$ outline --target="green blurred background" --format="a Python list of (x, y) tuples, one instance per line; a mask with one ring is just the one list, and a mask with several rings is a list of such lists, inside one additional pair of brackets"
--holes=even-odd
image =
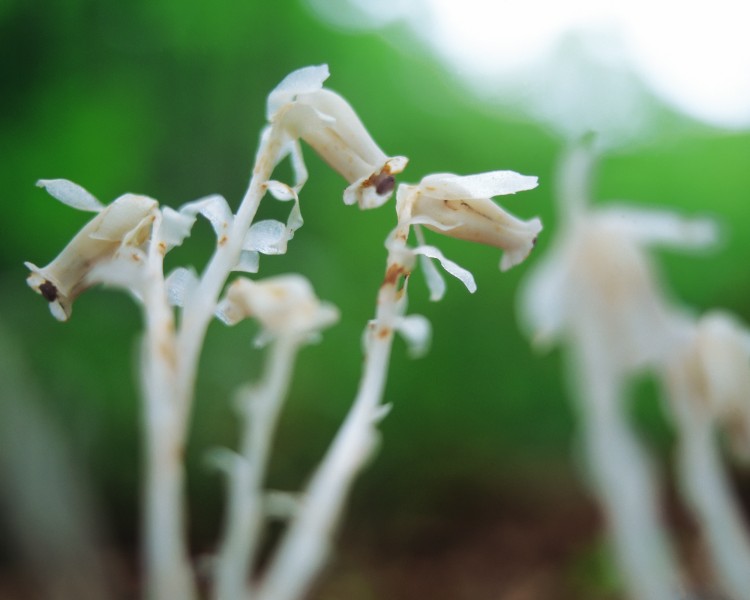
[[(564, 136), (509, 107), (482, 102), (465, 89), (457, 74), (439, 63), (406, 23), (344, 29), (328, 24), (305, 2), (211, 2), (74, 0), (58, 3), (6, 0), (0, 3), (0, 143), (3, 219), (0, 247), (2, 402), (7, 415), (20, 403), (34, 403), (62, 435), (100, 510), (108, 552), (123, 569), (126, 591), (136, 589), (140, 414), (135, 369), (140, 314), (132, 301), (121, 293), (97, 289), (80, 297), (70, 323), (56, 323), (42, 300), (26, 287), (23, 260), (47, 264), (88, 218), (52, 200), (33, 184), (40, 178), (68, 177), (107, 203), (124, 192), (142, 192), (172, 207), (211, 193), (222, 193), (234, 207), (245, 189), (264, 116), (265, 96), (288, 71), (309, 64), (329, 63), (332, 75), (327, 85), (347, 97), (384, 151), (411, 158), (402, 181), (416, 181), (430, 172), (470, 173), (503, 168), (540, 176), (540, 188), (504, 200), (505, 207), (522, 217), (541, 216), (546, 228), (530, 261), (506, 274), (498, 273), (498, 251), (448, 240), (437, 242), (446, 255), (474, 273), (480, 289), (472, 296), (453, 280), (442, 303), (430, 303), (419, 273), (410, 285), (410, 309), (430, 317), (435, 334), (427, 358), (411, 361), (397, 340), (386, 397), (395, 407), (383, 424), (381, 449), (356, 486), (333, 559), (313, 598), (612, 598), (616, 588), (596, 513), (580, 480), (573, 415), (563, 386), (560, 353), (535, 356), (517, 326), (515, 294), (524, 274), (545, 251), (555, 230), (553, 183), (555, 163), (565, 145)], [(386, 257), (382, 242), (394, 224), (393, 204), (365, 214), (340, 202), (344, 182), (306, 149), (310, 179), (301, 197), (305, 223), (285, 256), (262, 259), (262, 274), (298, 271), (310, 276), (320, 296), (338, 305), (344, 318), (318, 345), (304, 350), (275, 448), (269, 487), (297, 490), (320, 457), (352, 399), (359, 375), (361, 330), (371, 316)], [(697, 310), (723, 306), (750, 323), (749, 249), (750, 134), (713, 129), (676, 114), (639, 89), (652, 119), (647, 136), (609, 145), (595, 186), (597, 199), (615, 198), (716, 216), (726, 228), (719, 250), (696, 258), (660, 253), (658, 261), (676, 298)], [(262, 355), (252, 348), (252, 325), (228, 329), (217, 323), (209, 332), (202, 361), (189, 453), (191, 533), (195, 555), (210, 553), (216, 537), (223, 498), (223, 479), (204, 460), (210, 448), (234, 445), (237, 432), (229, 401), (233, 388), (257, 375)], [(649, 380), (639, 381), (632, 413), (644, 437), (667, 467), (673, 439)], [(212, 242), (209, 227), (199, 223), (189, 244), (170, 255), (171, 264), (205, 264)], [(17, 547), (9, 541), (2, 550), (0, 590), (19, 588)], [(3, 444), (4, 457), (14, 460), (39, 442), (32, 430), (17, 445)], [(585, 79), (587, 66), (570, 42), (559, 50)], [(13, 502), (7, 502), (3, 528), (12, 529)]]

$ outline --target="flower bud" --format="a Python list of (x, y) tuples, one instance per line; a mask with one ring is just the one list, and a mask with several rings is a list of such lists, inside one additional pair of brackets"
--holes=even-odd
[(217, 316), (228, 325), (233, 325), (246, 318), (252, 317), (258, 320), (264, 328), (262, 337), (266, 339), (283, 335), (309, 335), (331, 325), (338, 320), (339, 313), (335, 307), (318, 299), (310, 283), (305, 277), (295, 274), (288, 274), (255, 281), (242, 277), (234, 281), (227, 290), (225, 297), (219, 305), (217, 311)]

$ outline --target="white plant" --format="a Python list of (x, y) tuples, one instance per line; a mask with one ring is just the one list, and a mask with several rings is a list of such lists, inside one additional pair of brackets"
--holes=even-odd
[[(376, 145), (347, 101), (322, 86), (329, 73), (326, 66), (303, 68), (288, 75), (268, 97), (267, 125), (262, 134), (251, 181), (236, 213), (220, 195), (192, 201), (175, 210), (143, 196), (127, 194), (105, 207), (83, 188), (64, 179), (39, 182), (53, 197), (75, 208), (98, 213), (48, 266), (39, 268), (29, 263), (28, 284), (48, 301), (54, 317), (67, 321), (77, 294), (98, 282), (127, 289), (142, 306), (145, 328), (141, 358), (144, 458), (143, 554), (146, 598), (153, 600), (188, 600), (198, 597), (186, 537), (184, 450), (193, 400), (197, 366), (207, 327), (215, 316), (230, 326), (245, 318), (258, 319), (262, 329), (257, 344), (270, 346), (261, 381), (238, 390), (236, 402), (242, 428), (238, 451), (217, 456), (229, 479), (225, 524), (212, 572), (211, 596), (217, 600), (256, 598), (263, 600), (293, 600), (305, 592), (327, 558), (334, 528), (354, 479), (376, 444), (378, 422), (389, 412), (383, 396), (394, 332), (403, 335), (414, 355), (425, 353), (431, 328), (425, 316), (407, 314), (407, 281), (418, 259), (422, 261), (433, 300), (442, 297), (446, 287), (432, 259), (474, 291), (474, 277), (424, 241), (422, 226), (442, 234), (503, 248), (503, 271), (527, 257), (541, 228), (540, 220), (520, 221), (492, 202), (491, 197), (535, 188), (537, 179), (503, 171), (467, 176), (443, 174), (426, 177), (418, 186), (399, 186), (395, 229), (387, 237), (387, 264), (374, 319), (366, 326), (364, 367), (358, 391), (345, 420), (306, 488), (299, 494), (270, 493), (264, 481), (273, 436), (299, 348), (337, 320), (338, 310), (317, 298), (309, 281), (299, 274), (263, 279), (238, 278), (226, 286), (232, 271), (257, 273), (260, 255), (284, 254), (295, 232), (303, 223), (298, 197), (308, 176), (299, 140), (306, 142), (349, 183), (343, 201), (367, 210), (384, 204), (395, 189), (395, 177), (408, 163), (404, 157), (389, 157)], [(184, 266), (164, 275), (164, 254), (184, 242), (199, 214), (208, 220), (216, 235), (216, 249), (202, 274)], [(268, 511), (285, 513), (289, 524), (265, 571), (255, 580), (252, 576)], [(271, 220), (254, 222), (256, 211), (266, 193), (292, 206), (286, 222)], [(289, 156), (295, 181), (285, 183), (271, 179), (276, 165)], [(418, 244), (408, 244), (412, 229)]]
[(732, 427), (746, 452), (750, 420), (750, 344), (737, 323), (724, 315), (709, 315), (698, 321), (669, 302), (647, 252), (650, 247), (660, 245), (683, 249), (702, 248), (712, 243), (718, 235), (714, 223), (705, 219), (685, 219), (669, 212), (639, 209), (610, 203), (602, 207), (590, 206), (590, 187), (594, 155), (589, 146), (581, 145), (570, 151), (560, 167), (558, 192), (561, 227), (548, 255), (531, 271), (521, 295), (520, 308), (533, 342), (543, 347), (562, 340), (567, 346), (585, 453), (594, 490), (604, 510), (620, 570), (631, 598), (642, 600), (660, 600), (677, 597), (684, 585), (669, 535), (661, 518), (659, 476), (627, 419), (626, 383), (634, 374), (648, 370), (664, 383), (679, 440), (677, 461), (682, 490), (704, 533), (721, 587), (737, 599), (750, 598), (750, 545), (741, 517), (730, 489), (713, 432), (716, 422)]

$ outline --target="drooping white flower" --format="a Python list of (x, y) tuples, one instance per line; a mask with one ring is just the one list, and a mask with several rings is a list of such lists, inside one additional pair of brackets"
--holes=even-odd
[(716, 227), (711, 220), (700, 218), (687, 218), (662, 210), (645, 210), (611, 203), (601, 208), (590, 208), (586, 197), (593, 158), (586, 147), (572, 151), (562, 168), (563, 188), (559, 191), (562, 223), (547, 255), (535, 265), (520, 293), (520, 313), (535, 343), (545, 346), (567, 337), (584, 335), (603, 350), (621, 373), (645, 364), (664, 359), (678, 342), (683, 316), (669, 304), (648, 253), (650, 247), (663, 246), (681, 249), (699, 249), (711, 244), (716, 239)]
[(73, 300), (92, 283), (88, 276), (100, 265), (119, 256), (125, 261), (140, 264), (144, 259), (143, 247), (150, 238), (152, 227), (158, 212), (158, 202), (142, 195), (126, 194), (105, 207), (81, 187), (66, 180), (41, 180), (38, 185), (46, 188), (55, 198), (73, 207), (98, 213), (90, 222), (86, 224), (64, 249), (51, 263), (41, 268), (29, 262), (25, 263), (31, 272), (27, 280), (29, 286), (43, 296), (49, 303), (51, 313), (60, 321), (66, 321), (71, 313)]
[[(362, 209), (378, 207), (390, 197), (395, 185), (394, 175), (402, 172), (408, 162), (405, 157), (388, 157), (374, 141), (348, 102), (335, 93), (322, 87), (329, 74), (326, 65), (301, 68), (286, 77), (269, 95), (267, 106), (267, 118), (274, 125), (285, 131), (291, 140), (302, 139), (307, 143), (335, 170), (351, 184), (345, 191), (344, 200), (346, 204), (358, 203)], [(300, 171), (301, 159), (291, 146), (283, 151), (292, 154), (294, 169)], [(303, 174), (297, 173), (297, 180), (301, 179)]]
[(258, 344), (280, 336), (313, 336), (321, 330), (335, 323), (340, 315), (333, 305), (320, 301), (315, 294), (309, 281), (300, 274), (287, 274), (254, 281), (241, 276), (228, 287), (224, 298), (217, 308), (217, 316), (228, 325), (233, 325), (246, 318), (252, 317), (258, 320), (263, 328)]
[(530, 252), (542, 227), (539, 218), (523, 221), (510, 214), (490, 199), (494, 196), (532, 189), (537, 186), (537, 178), (523, 175), (510, 171), (496, 171), (474, 175), (434, 174), (426, 177), (416, 186), (400, 185), (397, 196), (397, 209), (400, 222), (419, 224), (447, 236), (480, 243), (503, 249), (503, 256), (499, 267), (504, 271), (522, 262)]

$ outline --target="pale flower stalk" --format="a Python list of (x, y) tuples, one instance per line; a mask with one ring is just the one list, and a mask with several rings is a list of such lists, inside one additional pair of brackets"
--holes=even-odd
[(691, 248), (711, 243), (715, 232), (710, 222), (682, 219), (664, 212), (649, 212), (614, 206), (600, 209), (587, 207), (593, 157), (589, 148), (575, 147), (561, 165), (560, 208), (563, 227), (549, 254), (530, 276), (521, 299), (521, 309), (534, 342), (547, 346), (562, 339), (571, 347), (583, 441), (595, 493), (603, 506), (625, 584), (631, 596), (640, 600), (661, 600), (675, 596), (681, 587), (679, 571), (661, 516), (656, 473), (626, 419), (624, 390), (627, 379), (642, 368), (660, 368), (679, 346), (683, 316), (669, 308), (643, 247), (659, 243)]

